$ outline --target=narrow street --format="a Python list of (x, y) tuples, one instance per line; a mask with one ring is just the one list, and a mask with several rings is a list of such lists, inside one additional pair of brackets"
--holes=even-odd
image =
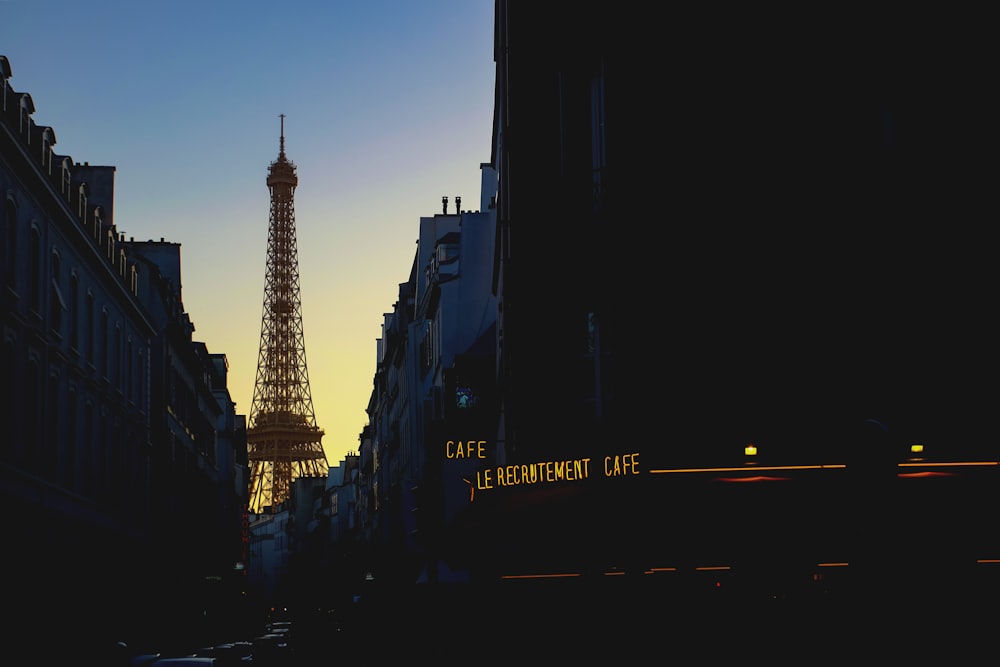
[(650, 660), (650, 656), (684, 656), (699, 664), (717, 664), (736, 659), (759, 658), (771, 665), (829, 664), (866, 658), (892, 660), (937, 658), (949, 662), (975, 657), (992, 648), (992, 629), (1000, 617), (985, 601), (990, 589), (939, 591), (932, 595), (914, 592), (893, 599), (877, 594), (805, 599), (771, 599), (733, 595), (664, 596), (660, 590), (621, 586), (601, 588), (549, 585), (513, 590), (461, 588), (410, 592), (406, 595), (370, 595), (344, 609), (293, 615), (287, 649), (253, 654), (253, 665), (324, 666), (332, 660), (367, 666), (390, 665), (412, 662), (451, 665), (514, 663), (521, 665), (548, 665), (575, 662)]

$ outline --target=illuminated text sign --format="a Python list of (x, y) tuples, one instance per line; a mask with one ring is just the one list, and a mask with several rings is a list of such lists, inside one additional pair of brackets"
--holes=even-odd
[[(590, 457), (573, 459), (544, 461), (487, 467), (476, 471), (474, 480), (465, 480), (479, 490), (564, 482), (582, 481), (602, 474), (606, 479), (640, 475), (639, 452), (603, 456), (599, 463)], [(455, 440), (449, 439), (444, 442), (444, 455), (447, 460), (487, 460), (490, 456), (489, 441), (481, 439)]]
[[(584, 480), (595, 474), (592, 459), (587, 458), (538, 462), (527, 464), (519, 464), (493, 467), (476, 472), (475, 487), (481, 491), (496, 488)], [(639, 453), (633, 453), (603, 457), (603, 466), (599, 469), (607, 478), (637, 475), (641, 473), (639, 466)]]

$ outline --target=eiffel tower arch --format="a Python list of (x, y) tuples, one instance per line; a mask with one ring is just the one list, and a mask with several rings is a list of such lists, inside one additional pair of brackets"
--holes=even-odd
[(250, 510), (261, 514), (288, 499), (292, 481), (301, 477), (327, 477), (329, 465), (322, 444), (323, 430), (317, 426), (312, 401), (307, 369), (302, 318), (294, 205), (294, 192), (298, 182), (296, 168), (285, 154), (284, 117), (282, 113), (279, 157), (269, 165), (267, 183), (270, 193), (270, 213), (261, 335), (255, 386), (248, 429), (248, 457), (251, 468), (250, 491)]

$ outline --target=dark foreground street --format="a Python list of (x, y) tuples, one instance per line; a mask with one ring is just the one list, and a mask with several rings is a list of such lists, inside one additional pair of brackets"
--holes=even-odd
[[(793, 598), (704, 589), (690, 591), (653, 587), (646, 582), (618, 580), (600, 586), (563, 581), (506, 583), (514, 585), (414, 588), (404, 593), (370, 590), (338, 609), (288, 610), (290, 633), (279, 643), (261, 639), (267, 628), (248, 628), (246, 636), (229, 638), (224, 651), (207, 651), (208, 647), (174, 648), (161, 655), (216, 654), (216, 664), (282, 665), (288, 667), (341, 663), (368, 667), (411, 663), (443, 665), (496, 664), (541, 665), (648, 662), (712, 665), (747, 659), (769, 665), (845, 664), (863, 660), (896, 663), (903, 660), (938, 660), (945, 664), (963, 664), (993, 653), (993, 631), (1000, 616), (993, 607), (991, 587), (899, 591), (871, 590), (856, 594), (843, 592)], [(133, 646), (130, 653), (149, 652), (152, 648)]]

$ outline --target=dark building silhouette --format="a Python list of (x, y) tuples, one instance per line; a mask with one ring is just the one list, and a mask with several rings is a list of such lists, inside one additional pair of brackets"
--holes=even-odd
[[(937, 457), (997, 459), (996, 427), (989, 413), (996, 392), (966, 378), (995, 369), (989, 308), (993, 285), (987, 221), (995, 211), (984, 165), (997, 146), (984, 43), (970, 32), (967, 39), (927, 42), (920, 35), (949, 35), (949, 22), (940, 18), (871, 13), (834, 18), (776, 17), (739, 9), (716, 14), (679, 10), (658, 21), (609, 2), (583, 13), (567, 2), (537, 6), (502, 0), (496, 4), (497, 83), (494, 158), (499, 180), (497, 203), (498, 384), (507, 462), (527, 462), (640, 451), (645, 469), (743, 464), (743, 445), (758, 443), (762, 462), (874, 464), (883, 455), (849, 450), (865, 419), (878, 417), (892, 429), (898, 462), (911, 442), (923, 442)], [(670, 535), (677, 506), (648, 482), (603, 491), (569, 510), (542, 502), (509, 521), (537, 520), (531, 550), (586, 554), (609, 544), (667, 553), (685, 538)], [(830, 490), (856, 513), (867, 511), (846, 483)], [(698, 529), (691, 542), (709, 539), (707, 522), (689, 519)], [(790, 520), (809, 518), (786, 502)]]
[(243, 581), (237, 567), (245, 560), (244, 518), (247, 486), (245, 418), (237, 414), (227, 388), (227, 358), (192, 339), (194, 326), (181, 301), (179, 244), (127, 240), (114, 221), (114, 167), (80, 163), (55, 151), (56, 131), (36, 123), (33, 97), (12, 87), (12, 64), (0, 55), (0, 276), (0, 374), (4, 387), (0, 411), (0, 496), (9, 518), (2, 564), (10, 582), (2, 613), (7, 638), (33, 649), (43, 645), (53, 658), (84, 655), (119, 640), (201, 641), (241, 612)]
[[(968, 370), (982, 366), (991, 330), (983, 305), (990, 292), (984, 218), (993, 209), (982, 161), (997, 144), (989, 117), (996, 108), (981, 82), (988, 76), (974, 35), (957, 49), (931, 48), (912, 32), (918, 26), (934, 30), (933, 19), (872, 14), (793, 28), (753, 12), (672, 15), (664, 22), (644, 20), (609, 3), (583, 16), (566, 4), (539, 11), (512, 1), (497, 4), (498, 227), (504, 398), (511, 453), (579, 446), (571, 425), (598, 441), (639, 441), (655, 434), (664, 460), (707, 455), (722, 444), (722, 428), (761, 429), (763, 435), (830, 444), (822, 433), (833, 421), (880, 416), (902, 426), (926, 427), (924, 437), (986, 436), (988, 395), (961, 379)], [(572, 14), (573, 30), (562, 24)]]

